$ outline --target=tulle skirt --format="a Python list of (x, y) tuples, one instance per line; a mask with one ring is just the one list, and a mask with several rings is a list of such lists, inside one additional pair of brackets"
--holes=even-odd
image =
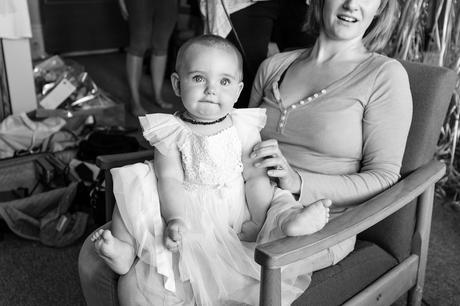
[[(171, 253), (163, 246), (163, 232), (165, 225), (161, 217), (155, 174), (151, 161), (118, 168), (112, 170), (115, 198), (123, 221), (129, 233), (135, 239), (138, 261), (126, 276), (122, 276), (119, 286), (125, 284), (130, 290), (119, 289), (120, 293), (142, 295), (139, 304), (156, 305), (258, 305), (260, 268), (254, 260), (255, 243), (240, 242), (237, 235), (243, 222), (249, 219), (249, 213), (245, 202), (243, 178), (237, 178), (222, 186), (207, 188), (200, 186), (186, 186), (185, 213), (189, 229), (183, 236), (181, 250), (177, 253)], [(333, 264), (336, 257), (329, 249), (308, 260), (287, 267), (282, 270), (282, 305), (290, 305), (310, 284), (310, 271)], [(276, 216), (283, 211), (293, 206), (283, 204), (292, 203), (289, 193), (277, 189), (267, 220), (260, 235), (264, 241), (281, 238)], [(352, 250), (353, 244), (347, 244), (345, 255)]]

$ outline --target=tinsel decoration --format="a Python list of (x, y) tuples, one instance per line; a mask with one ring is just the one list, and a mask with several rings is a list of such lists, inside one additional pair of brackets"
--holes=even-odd
[[(445, 200), (445, 203), (460, 212), (460, 150), (458, 144), (459, 136), (460, 100), (460, 82), (458, 79), (456, 88), (452, 95), (451, 103), (441, 133), (436, 154), (436, 158), (444, 162), (447, 166), (447, 171), (445, 176), (436, 186), (436, 192), (438, 196)], [(459, 17), (460, 3), (458, 0), (441, 0), (437, 4), (433, 26), (431, 32), (430, 39), (424, 63), (435, 64), (453, 69), (460, 77), (460, 15)]]

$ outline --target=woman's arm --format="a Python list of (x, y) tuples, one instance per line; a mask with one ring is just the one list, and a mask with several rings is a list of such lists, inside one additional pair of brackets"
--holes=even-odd
[(265, 77), (265, 73), (267, 64), (266, 59), (259, 67), (253, 82), (253, 85), (251, 91), (250, 99), (248, 105), (249, 108), (257, 107), (261, 104), (263, 96), (263, 85)]

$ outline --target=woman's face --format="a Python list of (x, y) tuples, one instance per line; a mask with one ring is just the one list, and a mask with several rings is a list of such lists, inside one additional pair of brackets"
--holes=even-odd
[(322, 32), (329, 38), (335, 40), (351, 41), (352, 40), (361, 40), (377, 12), (381, 3), (381, 0), (324, 0), (323, 15), (323, 25)]

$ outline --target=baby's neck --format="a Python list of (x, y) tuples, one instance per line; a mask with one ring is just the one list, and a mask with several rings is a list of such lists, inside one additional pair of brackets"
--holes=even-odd
[[(216, 134), (225, 129), (226, 129), (232, 125), (232, 119), (227, 115), (224, 117), (215, 119), (216, 122), (210, 121), (205, 121), (195, 120), (187, 116), (179, 116), (188, 128), (195, 133), (205, 136), (210, 136)], [(184, 120), (184, 117), (190, 119), (192, 120)], [(195, 121), (193, 123), (189, 121)]]

